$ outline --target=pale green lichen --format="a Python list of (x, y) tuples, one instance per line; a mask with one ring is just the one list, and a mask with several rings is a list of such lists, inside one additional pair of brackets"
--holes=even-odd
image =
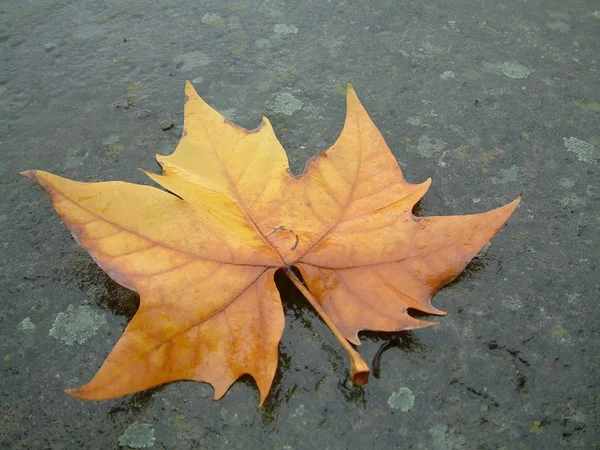
[(419, 53), (415, 54), (416, 57), (421, 58), (435, 58), (440, 56), (444, 54), (446, 50), (442, 47), (434, 44), (428, 41), (424, 41), (422, 46), (418, 48)]
[(574, 104), (580, 109), (585, 112), (596, 112), (600, 111), (600, 102), (596, 101), (575, 101)]
[(270, 48), (271, 46), (271, 41), (268, 39), (264, 38), (260, 38), (255, 41), (255, 44), (254, 44), (257, 49), (263, 49)]
[(567, 299), (567, 303), (572, 305), (576, 305), (580, 303), (580, 300), (581, 294), (577, 293), (573, 293), (569, 294), (566, 294)]
[(143, 86), (141, 82), (131, 82), (127, 87), (126, 93), (127, 99), (128, 104), (131, 106), (135, 106), (136, 101), (137, 103), (137, 98), (139, 93)]
[(519, 170), (517, 166), (514, 165), (507, 169), (498, 169), (498, 175), (492, 180), (496, 184), (505, 184), (515, 182), (519, 179)]
[(31, 321), (29, 317), (26, 317), (20, 322), (19, 327), (22, 330), (26, 331), (35, 329), (36, 326)]
[(565, 146), (568, 151), (575, 153), (579, 161), (590, 163), (594, 162), (598, 160), (598, 156), (595, 149), (594, 145), (582, 140), (573, 137), (565, 138), (564, 136), (563, 141)]
[(518, 63), (514, 62), (505, 62), (499, 66), (503, 74), (511, 78), (520, 79), (525, 78), (531, 73), (531, 69), (528, 68)]
[(450, 431), (446, 425), (440, 425), (442, 424), (434, 426), (428, 430), (430, 435), (432, 436), (434, 450), (462, 450), (465, 446), (465, 440), (463, 437), (455, 435), (452, 431)]
[(207, 65), (210, 63), (210, 57), (199, 51), (195, 51), (179, 55), (174, 58), (174, 62), (180, 70), (185, 71), (199, 67)]
[(69, 305), (66, 311), (59, 313), (56, 317), (53, 325), (49, 332), (49, 335), (64, 342), (67, 346), (76, 343), (82, 344), (95, 334), (99, 328), (107, 323), (104, 314), (99, 313), (88, 306), (80, 306), (76, 308), (72, 305)]
[(300, 404), (294, 411), (290, 416), (290, 417), (295, 418), (304, 416), (306, 413), (306, 409), (304, 405), (302, 404)]
[(152, 447), (155, 441), (154, 432), (154, 427), (150, 424), (134, 423), (128, 427), (124, 434), (119, 439), (119, 445), (124, 447), (126, 446), (132, 448), (143, 448)]
[(301, 109), (303, 105), (302, 101), (295, 98), (292, 94), (286, 93), (281, 93), (276, 96), (275, 103), (274, 111), (280, 114), (291, 115), (295, 112)]
[(419, 139), (418, 143), (416, 147), (416, 151), (422, 156), (428, 158), (442, 153), (445, 148), (447, 144), (443, 141), (438, 139), (431, 139), (426, 135), (422, 135)]
[(530, 432), (537, 435), (537, 434), (541, 434), (545, 425), (545, 423), (540, 421), (534, 421), (530, 426)]
[(555, 31), (564, 32), (562, 33), (567, 33), (571, 30), (569, 29), (571, 28), (569, 24), (562, 20), (555, 20), (557, 21), (550, 22), (546, 24), (547, 27)]
[(555, 324), (551, 331), (553, 337), (557, 338), (561, 338), (567, 335), (568, 334), (568, 330), (561, 324)]
[(296, 34), (298, 32), (298, 28), (292, 25), (282, 24), (275, 24), (274, 29), (275, 33), (282, 35), (292, 34)]
[(563, 207), (584, 205), (586, 203), (585, 199), (582, 198), (573, 193), (572, 192), (569, 196), (561, 198), (559, 202)]
[(219, 25), (223, 23), (222, 17), (217, 14), (213, 13), (205, 13), (201, 20), (204, 24), (211, 25)]
[(429, 127), (429, 125), (425, 123), (423, 117), (417, 116), (412, 116), (407, 118), (406, 123), (413, 126), (428, 127)]
[(341, 84), (333, 87), (331, 91), (335, 95), (346, 97), (347, 93), (347, 87), (345, 84)]
[(403, 387), (394, 393), (388, 398), (387, 402), (390, 408), (399, 410), (403, 412), (408, 412), (414, 407), (414, 403), (415, 397), (412, 391), (409, 388)]
[(243, 54), (248, 50), (249, 46), (249, 45), (246, 41), (242, 39), (237, 39), (232, 45), (227, 48), (230, 52), (239, 56)]
[[(112, 136), (103, 141), (103, 145), (106, 147), (106, 155), (110, 158), (117, 158), (120, 153), (122, 153), (123, 149), (124, 149), (122, 145), (118, 143), (120, 137), (116, 136)], [(129, 103), (132, 105), (134, 103)]]

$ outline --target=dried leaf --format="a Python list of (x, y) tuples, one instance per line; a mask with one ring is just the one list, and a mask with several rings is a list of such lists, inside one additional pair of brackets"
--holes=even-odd
[[(442, 287), (457, 277), (475, 254), (495, 235), (517, 206), (519, 199), (492, 211), (475, 215), (440, 217), (414, 217), (411, 210), (428, 189), (431, 180), (416, 185), (405, 181), (397, 162), (349, 84), (347, 94), (348, 109), (344, 129), (331, 148), (309, 160), (302, 175), (295, 177), (289, 171), (286, 154), (267, 119), (253, 132), (234, 125), (205, 103), (187, 82), (183, 138), (171, 156), (156, 156), (164, 174), (145, 173), (167, 190), (121, 182), (81, 183), (41, 171), (22, 172), (41, 185), (75, 238), (114, 280), (140, 294), (140, 308), (92, 382), (67, 392), (82, 399), (107, 399), (139, 391), (167, 382), (185, 379), (211, 383), (218, 400), (241, 375), (250, 374), (258, 385), (261, 405), (268, 393), (278, 364), (278, 346), (284, 326), (284, 314), (274, 280), (275, 270), (283, 269), (335, 334), (351, 359), (351, 378), (359, 385), (367, 382), (369, 368), (351, 344), (360, 345), (359, 330), (397, 331), (419, 328), (435, 324), (410, 317), (409, 307), (430, 314), (446, 314), (431, 305), (431, 298)], [(305, 284), (295, 276), (292, 267), (299, 268)]]

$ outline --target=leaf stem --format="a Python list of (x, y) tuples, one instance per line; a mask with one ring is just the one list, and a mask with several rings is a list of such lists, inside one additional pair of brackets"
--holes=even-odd
[(291, 269), (290, 267), (285, 267), (285, 272), (294, 284), (301, 292), (321, 317), (339, 341), (350, 359), (351, 363), (351, 369), (350, 373), (352, 382), (359, 386), (367, 384), (370, 370), (367, 364), (361, 356), (343, 335), (324, 310), (317, 299), (311, 293)]

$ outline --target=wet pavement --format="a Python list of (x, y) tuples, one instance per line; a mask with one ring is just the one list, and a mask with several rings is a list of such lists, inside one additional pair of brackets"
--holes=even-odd
[[(148, 1), (5, 1), (0, 6), (0, 182), (2, 186), (0, 257), (1, 448), (276, 448), (290, 450), (321, 448), (483, 449), (598, 448), (599, 313), (600, 139), (600, 4), (595, 1), (433, 1), (429, 2), (363, 1), (165, 1), (149, 6)], [(258, 410), (258, 393), (251, 379), (241, 379), (221, 401), (213, 402), (211, 387), (197, 382), (178, 382), (116, 400), (90, 403), (67, 396), (62, 389), (86, 383), (95, 373), (137, 309), (137, 296), (109, 279), (71, 237), (40, 190), (16, 172), (38, 168), (83, 181), (118, 180), (150, 184), (137, 167), (158, 171), (153, 154), (171, 154), (182, 132), (184, 80), (191, 80), (200, 95), (226, 116), (248, 129), (258, 126), (262, 114), (269, 117), (297, 173), (309, 157), (329, 147), (341, 130), (345, 109), (345, 83), (350, 80), (412, 183), (432, 177), (434, 184), (419, 206), (421, 216), (484, 212), (523, 194), (522, 203), (506, 226), (460, 278), (437, 294), (434, 305), (449, 312), (438, 326), (399, 335), (365, 333), (360, 351), (378, 372), (362, 389), (349, 382), (346, 357), (332, 334), (289, 283), (279, 280), (287, 318), (278, 372), (266, 404)]]

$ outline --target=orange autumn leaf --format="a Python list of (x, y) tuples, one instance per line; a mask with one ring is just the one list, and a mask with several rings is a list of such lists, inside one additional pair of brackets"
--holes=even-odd
[[(360, 345), (359, 330), (391, 331), (408, 330), (435, 324), (410, 317), (409, 308), (432, 314), (446, 314), (430, 304), (436, 292), (459, 275), (466, 265), (499, 230), (519, 204), (519, 199), (487, 213), (461, 216), (414, 217), (411, 210), (428, 189), (431, 180), (416, 185), (405, 181), (397, 162), (349, 84), (347, 91), (347, 113), (343, 131), (330, 149), (312, 158), (298, 178), (290, 173), (286, 154), (266, 117), (256, 130), (250, 131), (234, 125), (203, 101), (188, 82), (186, 86), (184, 133), (173, 155), (157, 157), (164, 174), (145, 173), (166, 190), (122, 182), (82, 183), (41, 171), (22, 172), (45, 189), (58, 213), (77, 240), (111, 278), (140, 294), (140, 308), (94, 378), (87, 385), (67, 391), (74, 396), (94, 400), (118, 397), (174, 380), (196, 380), (212, 384), (215, 399), (222, 397), (239, 376), (250, 374), (258, 385), (261, 405), (268, 393), (278, 364), (278, 346), (284, 326), (284, 314), (273, 274), (282, 268), (328, 325), (351, 359), (351, 379), (359, 385), (367, 382), (369, 368), (351, 344)], [(303, 282), (293, 273), (292, 266), (301, 271)]]

